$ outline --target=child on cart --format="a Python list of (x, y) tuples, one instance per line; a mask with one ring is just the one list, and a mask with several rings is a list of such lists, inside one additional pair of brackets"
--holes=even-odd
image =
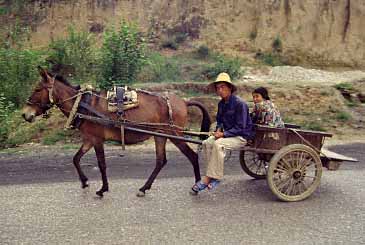
[(255, 89), (252, 93), (254, 105), (253, 112), (251, 113), (251, 117), (254, 124), (258, 124), (265, 125), (272, 127), (277, 127), (281, 128), (284, 127), (284, 123), (282, 119), (279, 111), (272, 101), (270, 99), (267, 89), (263, 87), (260, 87)]

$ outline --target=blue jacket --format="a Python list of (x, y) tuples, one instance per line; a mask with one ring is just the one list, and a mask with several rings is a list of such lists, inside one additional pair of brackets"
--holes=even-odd
[(235, 95), (231, 95), (228, 101), (221, 100), (218, 105), (218, 110), (216, 118), (217, 122), (217, 129), (219, 128), (223, 129), (224, 137), (230, 137), (241, 136), (246, 139), (249, 140), (254, 138), (254, 127), (250, 117), (248, 107), (246, 103), (240, 98)]

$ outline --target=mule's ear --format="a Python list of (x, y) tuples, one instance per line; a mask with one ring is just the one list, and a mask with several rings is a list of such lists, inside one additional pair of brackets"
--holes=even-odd
[(47, 71), (40, 66), (37, 67), (40, 74), (44, 79), (46, 82), (47, 80), (48, 75)]

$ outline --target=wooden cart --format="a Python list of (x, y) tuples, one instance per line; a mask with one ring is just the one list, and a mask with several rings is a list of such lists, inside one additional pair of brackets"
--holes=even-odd
[(328, 150), (326, 155), (321, 151), (325, 138), (333, 136), (331, 134), (317, 131), (303, 130), (296, 128), (274, 128), (263, 126), (257, 126), (255, 139), (250, 145), (243, 148), (240, 152), (240, 163), (243, 170), (249, 175), (257, 179), (262, 179), (266, 178), (271, 191), (280, 199), (284, 201), (300, 201), (310, 196), (316, 189), (319, 185), (322, 174), (322, 166), (328, 166), (329, 162), (334, 160), (339, 161), (343, 160), (352, 161), (357, 159), (347, 158), (343, 158), (328, 156), (330, 152)]

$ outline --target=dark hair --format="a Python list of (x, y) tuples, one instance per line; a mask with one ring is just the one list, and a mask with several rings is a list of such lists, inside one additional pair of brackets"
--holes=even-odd
[(268, 100), (270, 100), (270, 97), (269, 97), (267, 89), (263, 87), (258, 87), (260, 88), (256, 88), (253, 92), (254, 93), (260, 94), (263, 98), (263, 99)]

